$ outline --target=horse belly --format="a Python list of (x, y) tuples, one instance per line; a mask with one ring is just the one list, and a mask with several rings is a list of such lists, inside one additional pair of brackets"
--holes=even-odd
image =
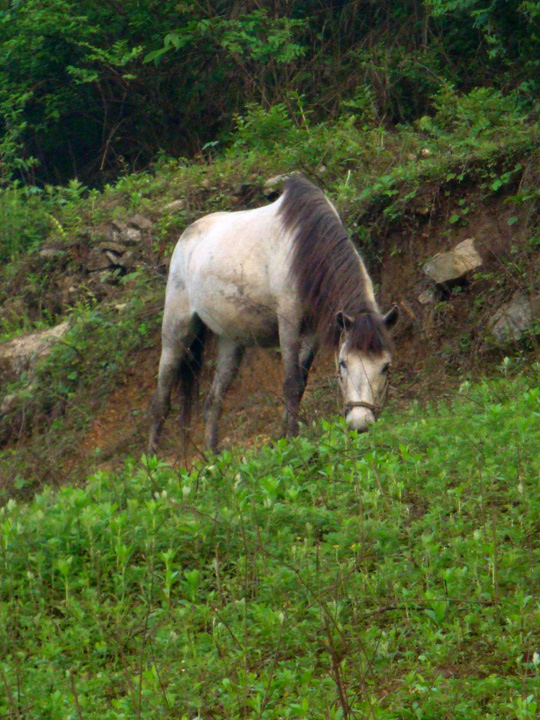
[(198, 284), (194, 306), (198, 315), (215, 334), (232, 338), (245, 345), (257, 344), (270, 346), (278, 343), (278, 326), (275, 301), (270, 292), (264, 294), (250, 292), (250, 288), (244, 283), (223, 282), (214, 276), (206, 283)]
[[(251, 344), (274, 345), (278, 343), (278, 330), (277, 307), (284, 293), (283, 280), (288, 271), (287, 258), (289, 249), (284, 243), (275, 219), (275, 210), (268, 206), (262, 209), (229, 214), (224, 216), (210, 216), (202, 229), (202, 236), (189, 239), (185, 247), (185, 277), (192, 308), (214, 333), (234, 339), (246, 345)], [(291, 292), (287, 286), (285, 293)]]

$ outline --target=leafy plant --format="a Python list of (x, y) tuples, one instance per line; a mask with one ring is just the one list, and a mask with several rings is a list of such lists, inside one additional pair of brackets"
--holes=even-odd
[(341, 422), (326, 422), (316, 443), (304, 437), (256, 452), (226, 453), (190, 473), (149, 458), (130, 460), (119, 474), (100, 471), (83, 488), (46, 489), (29, 504), (8, 503), (0, 512), (0, 671), (5, 692), (0, 697), (1, 712), (36, 717), (203, 717), (292, 717), (465, 718), (534, 717), (539, 700), (538, 621), (540, 610), (540, 571), (534, 558), (538, 517), (538, 387), (532, 376), (506, 377), (490, 384), (462, 385), (461, 394), (445, 408), (413, 408), (404, 416), (381, 421), (370, 436), (357, 437)]

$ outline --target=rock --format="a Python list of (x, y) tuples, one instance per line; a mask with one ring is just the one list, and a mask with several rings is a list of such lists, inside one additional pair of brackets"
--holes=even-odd
[(121, 256), (109, 250), (105, 250), (105, 254), (110, 261), (111, 266), (120, 266), (120, 260)]
[(258, 185), (254, 183), (250, 182), (244, 182), (237, 185), (234, 189), (232, 193), (233, 197), (244, 198), (244, 197), (252, 195), (256, 193), (258, 189)]
[(133, 227), (129, 227), (121, 234), (120, 238), (129, 245), (137, 244), (141, 242), (142, 236), (142, 232), (138, 229)]
[(16, 404), (18, 397), (16, 393), (12, 393), (5, 396), (2, 401), (0, 405), (0, 416), (5, 415), (10, 412)]
[(123, 268), (127, 270), (131, 268), (135, 265), (135, 256), (133, 251), (129, 250), (123, 254), (118, 258), (116, 262), (118, 266)]
[(87, 239), (92, 244), (113, 240), (114, 236), (119, 232), (113, 221), (112, 223), (106, 223), (98, 226), (86, 227), (81, 233), (81, 237)]
[(132, 226), (144, 232), (150, 232), (153, 227), (153, 223), (147, 218), (139, 214), (136, 214), (127, 220), (128, 225)]
[(127, 224), (121, 221), (115, 219), (111, 221), (111, 225), (113, 229), (114, 230), (121, 234), (125, 232), (127, 229)]
[(41, 258), (47, 260), (51, 260), (64, 255), (65, 254), (65, 250), (53, 247), (43, 247), (38, 253)]
[(475, 247), (473, 238), (469, 238), (455, 246), (452, 250), (435, 255), (424, 267), (424, 271), (437, 285), (443, 285), (447, 283), (451, 283), (464, 278), (471, 271), (481, 266), (483, 262)]
[(186, 207), (186, 202), (182, 199), (178, 199), (164, 206), (160, 211), (162, 214), (179, 212), (183, 211)]
[(104, 242), (100, 243), (99, 248), (104, 251), (110, 251), (118, 255), (121, 255), (127, 251), (127, 246), (117, 242), (111, 240), (111, 241)]
[(423, 305), (435, 304), (440, 300), (441, 296), (440, 292), (438, 292), (434, 287), (430, 287), (418, 296), (418, 301)]
[(46, 330), (20, 336), (12, 340), (0, 345), (0, 363), (13, 373), (17, 375), (32, 368), (37, 360), (48, 355), (53, 345), (66, 334), (69, 326), (69, 321), (65, 321), (59, 325)]
[(291, 173), (287, 173), (274, 176), (265, 181), (263, 188), (263, 193), (266, 198), (271, 198), (280, 194), (283, 188), (284, 183), (291, 177), (296, 177), (302, 174), (298, 171), (292, 171)]
[(100, 248), (95, 248), (90, 251), (87, 259), (85, 264), (86, 268), (89, 272), (94, 272), (104, 270), (111, 266), (111, 260), (107, 256), (106, 252), (105, 252)]
[(489, 336), (499, 344), (517, 340), (528, 330), (532, 329), (537, 321), (540, 319), (540, 295), (531, 299), (520, 291), (516, 291), (509, 302), (500, 307), (488, 323)]

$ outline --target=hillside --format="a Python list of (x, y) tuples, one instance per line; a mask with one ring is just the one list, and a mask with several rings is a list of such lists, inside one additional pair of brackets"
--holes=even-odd
[[(33, 330), (41, 332), (69, 321), (66, 332), (48, 357), (26, 366), (3, 359), (3, 392), (0, 431), (2, 442), (2, 485), (6, 494), (72, 478), (84, 479), (89, 472), (144, 451), (148, 427), (147, 410), (154, 388), (160, 349), (159, 329), (168, 259), (180, 232), (193, 220), (211, 211), (254, 207), (268, 202), (263, 192), (265, 181), (279, 171), (301, 170), (324, 188), (335, 202), (374, 279), (382, 309), (398, 304), (402, 316), (396, 330), (396, 366), (391, 385), (390, 407), (405, 407), (412, 399), (433, 400), (452, 392), (465, 379), (487, 374), (509, 356), (514, 372), (531, 366), (537, 356), (534, 317), (538, 310), (538, 160), (536, 123), (512, 122), (498, 111), (507, 102), (500, 96), (490, 109), (482, 100), (484, 120), (474, 136), (464, 136), (459, 114), (469, 110), (465, 97), (449, 123), (446, 110), (433, 118), (430, 134), (408, 130), (384, 135), (378, 125), (360, 132), (350, 118), (335, 126), (283, 130), (285, 145), (275, 143), (267, 154), (255, 149), (246, 153), (243, 133), (229, 153), (206, 161), (168, 161), (147, 172), (126, 177), (101, 192), (87, 190), (76, 182), (42, 196), (28, 197), (18, 188), (5, 195), (4, 247), (12, 252), (0, 275), (4, 348)], [(224, 447), (264, 443), (277, 436), (281, 394), (279, 360), (276, 354), (256, 352), (246, 358), (241, 377), (227, 401), (223, 430)], [(318, 359), (303, 406), (305, 419), (333, 416), (340, 410), (333, 377), (333, 358)], [(454, 281), (437, 285), (423, 272), (427, 261), (471, 239), (481, 264)], [(532, 314), (523, 329), (502, 338), (492, 334), (495, 321), (517, 297), (524, 297)], [(174, 417), (168, 422), (163, 443), (164, 457), (181, 462), (201, 455), (202, 428), (196, 414), (191, 448), (183, 458)], [(201, 391), (208, 387), (210, 362)], [(313, 158), (314, 148), (324, 151)]]
[[(159, 352), (159, 327), (168, 262), (179, 233), (209, 211), (256, 207), (268, 202), (264, 188), (269, 177), (298, 171), (322, 187), (335, 204), (373, 277), (382, 309), (399, 305), (402, 319), (396, 330), (397, 360), (388, 402), (403, 408), (413, 399), (436, 399), (454, 391), (463, 379), (488, 374), (508, 357), (514, 373), (533, 365), (537, 357), (539, 145), (538, 114), (538, 3), (434, 0), (371, 3), (360, 0), (274, 3), (264, 8), (251, 0), (203, 0), (197, 3), (127, 1), (122, 4), (64, 0), (2, 3), (0, 14), (0, 364), (0, 489), (7, 495), (33, 492), (44, 484), (84, 479), (92, 470), (142, 453), (147, 432), (147, 408), (153, 391)], [(280, 371), (275, 354), (248, 357), (225, 414), (224, 447), (266, 442), (276, 437), (280, 400)], [(318, 360), (303, 407), (304, 419), (326, 418), (339, 412), (330, 357)], [(183, 458), (172, 417), (163, 442), (163, 457), (184, 462), (200, 455), (201, 427), (196, 415), (191, 446)], [(470, 254), (463, 275), (439, 282), (424, 271), (456, 248)]]

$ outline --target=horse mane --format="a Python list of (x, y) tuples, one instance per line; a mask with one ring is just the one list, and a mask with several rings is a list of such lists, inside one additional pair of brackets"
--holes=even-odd
[(375, 354), (390, 346), (390, 341), (383, 319), (368, 293), (366, 285), (368, 278), (361, 259), (335, 210), (322, 191), (306, 179), (298, 177), (287, 180), (279, 209), (284, 229), (293, 234), (291, 272), (297, 283), (300, 296), (306, 310), (308, 322), (313, 325), (321, 341), (334, 348), (338, 347), (341, 331), (336, 319), (340, 311), (351, 317), (353, 322), (348, 332), (348, 340), (352, 348)]

